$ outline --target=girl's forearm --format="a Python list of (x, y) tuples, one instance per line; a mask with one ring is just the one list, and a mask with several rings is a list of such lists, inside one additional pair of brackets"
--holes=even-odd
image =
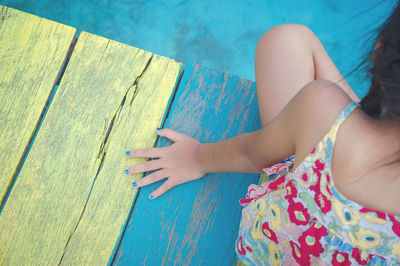
[(215, 143), (208, 143), (200, 144), (198, 151), (198, 156), (203, 172), (232, 172), (255, 173), (261, 173), (262, 169), (259, 169), (250, 159), (248, 151), (249, 144), (255, 132), (243, 134), (226, 140)]

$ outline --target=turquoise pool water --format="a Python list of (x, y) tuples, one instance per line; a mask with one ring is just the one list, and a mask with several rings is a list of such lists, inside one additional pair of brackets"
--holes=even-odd
[[(229, 0), (207, 1), (193, 0), (189, 1), (125, 0), (15, 0), (0, 0), (1, 4), (40, 16), (75, 27), (79, 30), (83, 30), (131, 45), (184, 62), (196, 62), (238, 75), (254, 81), (254, 52), (258, 40), (269, 28), (282, 23), (301, 23), (312, 29), (321, 40), (328, 52), (343, 74), (350, 72), (360, 61), (361, 57), (369, 46), (365, 45), (369, 31), (381, 23), (388, 15), (395, 0), (357, 0), (347, 1), (325, 0), (305, 0), (301, 1), (289, 0), (280, 1), (276, 0)], [(369, 83), (362, 77), (363, 72), (359, 71), (345, 78), (361, 98), (366, 92)]]

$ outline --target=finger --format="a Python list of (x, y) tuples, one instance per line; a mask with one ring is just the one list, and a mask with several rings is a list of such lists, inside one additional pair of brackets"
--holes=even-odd
[(162, 184), (164, 185), (162, 185), (158, 188), (152, 193), (149, 195), (149, 199), (154, 199), (160, 196), (170, 189), (174, 187), (175, 185), (173, 181), (170, 180), (172, 179), (169, 179)]
[(161, 157), (162, 149), (163, 148), (147, 148), (143, 149), (139, 149), (131, 150), (126, 151), (126, 155), (131, 158), (138, 157), (153, 158), (157, 158)]
[(177, 131), (167, 128), (163, 128), (165, 129), (157, 129), (156, 132), (159, 135), (163, 137), (165, 137), (169, 139), (174, 142), (178, 141), (185, 137), (187, 135), (182, 134)]
[(167, 177), (167, 175), (165, 171), (163, 170), (159, 170), (149, 175), (142, 178), (142, 179), (135, 181), (137, 182), (132, 182), (132, 186), (135, 188), (137, 188), (145, 186), (153, 183), (163, 179)]
[(150, 160), (144, 163), (139, 164), (129, 168), (125, 169), (124, 172), (126, 175), (130, 175), (138, 173), (146, 172), (160, 169), (161, 168), (162, 168), (158, 159), (156, 160)]

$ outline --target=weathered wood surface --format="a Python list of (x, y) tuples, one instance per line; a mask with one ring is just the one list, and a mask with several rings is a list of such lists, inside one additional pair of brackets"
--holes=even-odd
[(156, 138), (155, 128), (160, 126), (166, 108), (182, 66), (173, 60), (158, 56), (145, 51), (87, 33), (82, 31), (62, 80), (29, 154), (0, 217), (0, 264), (13, 265), (53, 265), (57, 264), (74, 265), (88, 264), (100, 265), (108, 262), (129, 213), (136, 190), (131, 187), (131, 182), (141, 176), (126, 177), (123, 172), (129, 165), (145, 161), (143, 159), (126, 159), (125, 152), (128, 148), (153, 146)]
[(7, 193), (11, 187), (30, 142), (33, 137), (50, 96), (66, 58), (76, 32), (74, 28), (57, 23), (7, 7), (0, 5), (0, 141), (0, 207), (5, 200)]
[[(163, 181), (141, 188), (126, 229), (115, 257), (111, 262), (121, 265), (127, 265), (140, 262), (146, 265), (231, 265), (235, 263), (236, 257), (234, 249), (238, 231), (241, 214), (241, 207), (238, 200), (245, 197), (248, 185), (259, 182), (259, 174), (216, 173), (212, 173), (199, 180), (187, 183), (174, 188), (155, 200), (148, 200), (148, 195), (158, 187)], [(240, 133), (260, 129), (260, 124), (256, 94), (255, 83), (235, 76), (198, 65), (186, 64), (183, 76), (170, 112), (167, 118), (165, 126), (194, 137), (202, 142), (213, 142), (232, 137)], [(165, 139), (160, 139), (158, 146), (165, 146), (171, 143)]]

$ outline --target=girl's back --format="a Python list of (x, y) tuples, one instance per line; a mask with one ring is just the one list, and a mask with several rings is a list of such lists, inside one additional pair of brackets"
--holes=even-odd
[[(398, 202), (398, 191), (400, 191), (400, 137), (400, 124), (389, 120), (378, 120), (370, 118), (359, 107), (345, 120), (339, 129), (333, 149), (332, 164), (332, 177), (337, 187), (343, 195), (356, 202), (374, 209), (381, 210), (396, 215), (400, 215), (400, 206)], [(323, 135), (329, 130), (336, 116), (350, 100), (343, 92), (334, 93), (343, 94), (344, 97), (337, 97), (331, 94), (326, 96), (330, 102), (321, 101), (321, 94), (315, 94), (316, 100), (312, 104), (317, 104), (311, 112), (318, 113), (310, 117), (310, 125), (306, 126), (304, 130), (299, 130), (296, 159), (292, 169), (296, 168), (310, 152)]]
[(371, 118), (364, 114), (362, 110), (358, 109), (344, 122), (341, 128), (338, 132), (337, 139), (333, 150), (332, 167), (333, 178), (338, 189), (346, 196), (350, 199), (370, 208), (379, 210), (400, 216), (399, 194), (400, 188), (400, 124), (385, 120), (376, 120)]

